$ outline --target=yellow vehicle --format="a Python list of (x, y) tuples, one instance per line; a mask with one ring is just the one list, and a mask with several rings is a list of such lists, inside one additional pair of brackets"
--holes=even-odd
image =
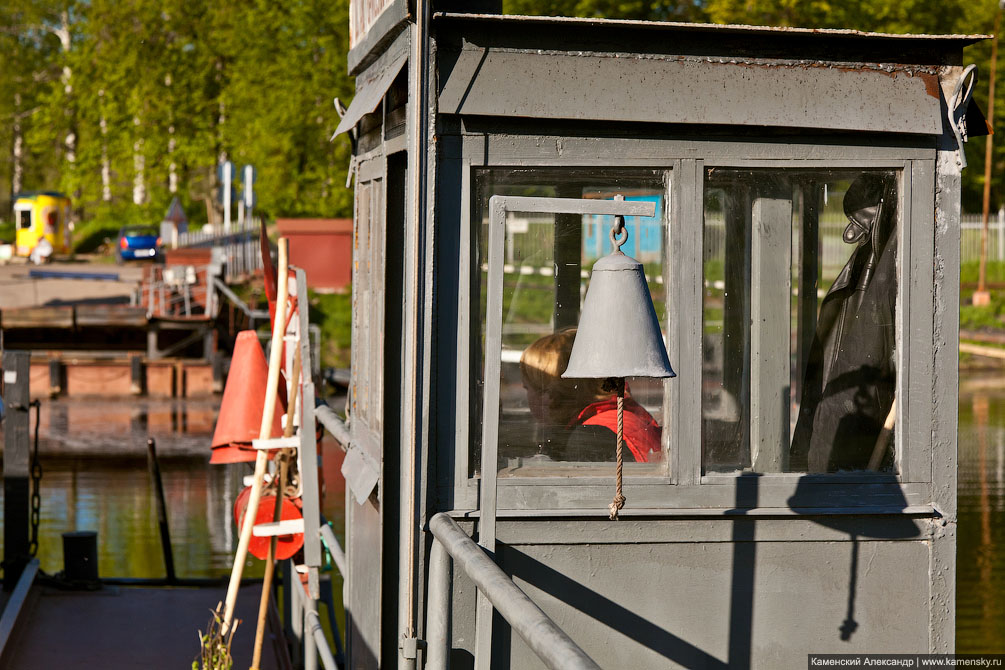
[(70, 216), (71, 200), (61, 193), (52, 191), (18, 193), (15, 197), (13, 206), (16, 228), (15, 253), (20, 256), (29, 256), (43, 238), (52, 246), (52, 251), (56, 253), (68, 253), (71, 235)]

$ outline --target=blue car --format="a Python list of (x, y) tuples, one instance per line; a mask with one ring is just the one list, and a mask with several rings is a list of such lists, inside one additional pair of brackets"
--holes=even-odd
[(158, 257), (161, 241), (157, 230), (150, 226), (134, 225), (132, 226), (124, 226), (120, 229), (117, 240), (115, 254), (116, 263), (120, 264), (127, 260), (154, 259)]

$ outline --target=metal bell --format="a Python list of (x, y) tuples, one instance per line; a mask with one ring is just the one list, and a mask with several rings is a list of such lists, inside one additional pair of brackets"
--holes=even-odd
[[(568, 366), (562, 378), (613, 378), (640, 377), (664, 378), (676, 376), (670, 364), (642, 265), (619, 250), (629, 236), (620, 218), (610, 234), (616, 251), (595, 262)], [(624, 236), (619, 239), (616, 233), (620, 227)]]

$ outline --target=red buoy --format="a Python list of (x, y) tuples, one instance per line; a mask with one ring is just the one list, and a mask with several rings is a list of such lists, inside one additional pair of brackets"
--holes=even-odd
[[(277, 536), (276, 555), (276, 560), (283, 560), (292, 557), (304, 544), (303, 532)], [(275, 494), (266, 493), (261, 496), (255, 521), (256, 525), (273, 522), (276, 502)], [(280, 521), (303, 519), (301, 510), (302, 502), (299, 498), (292, 500), (285, 497), (282, 502)], [(238, 529), (242, 529), (245, 513), (251, 493), (251, 486), (242, 490), (235, 501), (234, 510), (234, 518)], [(249, 553), (262, 560), (267, 558), (270, 537), (252, 535), (248, 549)]]

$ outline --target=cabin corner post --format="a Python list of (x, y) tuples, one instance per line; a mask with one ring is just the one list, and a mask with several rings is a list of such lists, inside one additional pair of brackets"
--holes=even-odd
[(430, 149), (430, 135), (434, 124), (432, 110), (434, 99), (430, 94), (430, 71), (432, 67), (430, 30), (431, 0), (417, 0), (414, 22), (409, 25), (408, 87), (409, 99), (406, 115), (407, 150), (406, 221), (404, 245), (404, 367), (400, 449), (398, 598), (397, 663), (398, 670), (411, 670), (416, 667), (421, 622), (418, 614), (422, 591), (422, 545), (423, 493), (426, 489), (424, 472), (428, 461), (430, 359), (431, 247), (431, 213), (429, 193), (433, 183), (430, 166), (435, 160)]
[[(948, 128), (939, 139), (935, 180), (935, 243), (933, 323), (934, 370), (932, 392), (932, 501), (942, 517), (932, 521), (930, 573), (932, 606), (930, 610), (930, 652), (935, 653), (954, 653), (956, 646), (956, 626), (957, 510), (959, 363), (958, 356), (959, 344), (961, 169), (958, 159), (958, 147)], [(961, 67), (949, 67), (942, 74), (944, 94), (947, 87), (951, 89), (962, 72)]]

